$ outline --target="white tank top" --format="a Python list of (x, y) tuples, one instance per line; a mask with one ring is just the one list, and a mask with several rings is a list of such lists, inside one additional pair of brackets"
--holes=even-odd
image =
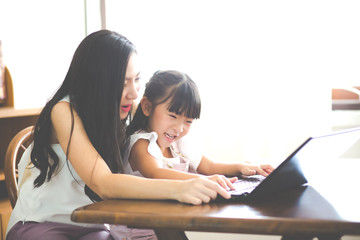
[[(59, 143), (50, 145), (59, 158), (59, 164), (56, 172), (48, 183), (46, 180), (40, 187), (34, 188), (33, 182), (40, 172), (38, 169), (31, 165), (30, 157), (32, 145), (25, 151), (18, 165), (19, 175), (19, 185), (18, 198), (15, 206), (13, 210), (8, 224), (7, 233), (15, 223), (21, 221), (52, 222), (64, 223), (84, 226), (100, 226), (93, 224), (81, 224), (72, 222), (70, 218), (72, 211), (76, 208), (93, 203), (84, 192), (84, 183), (80, 178), (71, 165), (70, 161), (66, 161), (66, 156)], [(60, 101), (69, 102), (69, 98), (66, 97)]]

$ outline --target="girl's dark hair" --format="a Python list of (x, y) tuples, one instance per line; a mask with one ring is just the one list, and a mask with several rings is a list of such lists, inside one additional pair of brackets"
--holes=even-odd
[[(73, 109), (77, 113), (82, 121), (86, 132), (91, 142), (97, 151), (107, 164), (113, 173), (123, 172), (121, 153), (124, 147), (126, 138), (125, 131), (125, 120), (121, 121), (119, 112), (128, 61), (132, 53), (137, 53), (134, 45), (126, 38), (118, 33), (106, 30), (100, 30), (89, 35), (82, 41), (76, 50), (64, 81), (54, 95), (47, 103), (43, 109), (35, 126), (33, 134), (34, 138), (34, 143), (31, 155), (31, 160), (35, 167), (39, 169), (40, 173), (33, 183), (35, 187), (41, 186), (45, 181), (49, 181), (55, 173), (59, 163), (59, 158), (50, 146), (51, 140), (52, 124), (50, 116), (53, 106), (66, 96), (70, 96), (70, 106), (72, 117), (72, 127), (66, 155), (68, 157), (70, 143), (74, 125)], [(85, 192), (91, 200), (96, 201), (101, 200), (99, 196), (87, 186), (85, 186)]]
[[(197, 119), (200, 118), (201, 106), (201, 101), (198, 89), (194, 81), (186, 74), (178, 71), (169, 70), (167, 71), (159, 71), (154, 74), (146, 85), (144, 96), (148, 98), (152, 105), (153, 110), (156, 106), (156, 105), (168, 102), (168, 111), (179, 115), (183, 115), (189, 118)], [(146, 130), (148, 126), (148, 118), (144, 114), (140, 103), (131, 122), (126, 131), (128, 137), (139, 130)]]

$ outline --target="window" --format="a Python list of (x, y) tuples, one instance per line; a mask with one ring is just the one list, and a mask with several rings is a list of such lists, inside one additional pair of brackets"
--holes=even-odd
[[(264, 157), (285, 156), (307, 137), (318, 131), (326, 131), (332, 128), (332, 112), (331, 89), (338, 85), (359, 86), (360, 72), (360, 34), (359, 30), (360, 18), (360, 2), (355, 0), (345, 1), (323, 1), (315, 0), (295, 1), (277, 0), (273, 1), (197, 0), (168, 1), (164, 0), (106, 0), (106, 27), (125, 35), (136, 45), (143, 62), (143, 79), (144, 83), (158, 69), (177, 69), (187, 73), (198, 83), (203, 101), (201, 120), (197, 128), (202, 137), (207, 153), (217, 159), (223, 159), (225, 154), (239, 151), (239, 155), (225, 155), (227, 160), (247, 159), (252, 160)], [(43, 106), (50, 95), (64, 79), (74, 51), (85, 35), (100, 29), (99, 18), (100, 1), (74, 1), (70, 0), (56, 1), (37, 0), (33, 1), (0, 1), (0, 36), (2, 41), (4, 60), (14, 79), (15, 103), (18, 108)], [(89, 20), (85, 31), (85, 12)], [(87, 12), (83, 10), (87, 3)]]
[(158, 69), (175, 69), (187, 72), (197, 83), (202, 94), (203, 106), (200, 131), (206, 147), (206, 152), (218, 159), (224, 158), (224, 153), (240, 152), (238, 155), (225, 156), (227, 160), (246, 159), (252, 160), (264, 157), (284, 156), (296, 148), (305, 138), (318, 132), (328, 131), (332, 130), (331, 111), (331, 88), (340, 84), (357, 85), (360, 78), (360, 32), (356, 31), (360, 23), (360, 4), (356, 1), (287, 1), (189, 0), (176, 1), (156, 0), (134, 0), (130, 1), (106, 0), (107, 27), (123, 34), (135, 43), (143, 60), (144, 82)]
[(84, 1), (63, 0), (59, 1), (49, 1), (45, 0), (27, 1), (0, 1), (0, 37), (2, 42), (3, 58), (4, 62), (7, 66), (12, 76), (14, 88), (15, 102), (15, 107), (20, 108), (32, 108), (44, 106), (47, 100), (64, 79), (73, 54), (77, 46), (85, 35)]

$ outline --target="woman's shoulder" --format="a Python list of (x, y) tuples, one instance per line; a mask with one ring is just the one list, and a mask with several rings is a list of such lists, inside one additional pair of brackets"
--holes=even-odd
[(54, 105), (51, 111), (51, 118), (61, 116), (65, 114), (70, 112), (70, 103), (65, 101), (60, 101)]
[(58, 112), (63, 113), (63, 111), (70, 112), (70, 99), (69, 95), (67, 95), (64, 97), (55, 104), (52, 110), (52, 114)]
[(62, 99), (54, 105), (51, 111), (51, 120), (53, 124), (54, 125), (58, 125), (60, 122), (60, 125), (63, 125), (64, 122), (71, 123), (72, 115), (75, 117), (77, 116), (77, 113), (75, 109), (70, 107), (70, 102)]
[(67, 95), (58, 102), (66, 102), (70, 103), (70, 97), (71, 96)]

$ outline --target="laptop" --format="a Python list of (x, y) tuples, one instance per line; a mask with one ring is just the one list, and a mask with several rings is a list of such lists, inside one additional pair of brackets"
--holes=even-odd
[(231, 196), (230, 200), (219, 197), (217, 199), (228, 201), (228, 200), (243, 201), (252, 201), (300, 187), (307, 184), (308, 182), (306, 175), (306, 169), (314, 169), (317, 173), (322, 172), (325, 163), (329, 164), (329, 160), (333, 158), (337, 158), (357, 142), (360, 138), (360, 128), (354, 128), (345, 130), (332, 132), (332, 133), (316, 137), (310, 137), (304, 142), (292, 153), (270, 174), (266, 177), (259, 175), (249, 176), (245, 178), (239, 178), (239, 180), (234, 183), (236, 190), (230, 190)]

